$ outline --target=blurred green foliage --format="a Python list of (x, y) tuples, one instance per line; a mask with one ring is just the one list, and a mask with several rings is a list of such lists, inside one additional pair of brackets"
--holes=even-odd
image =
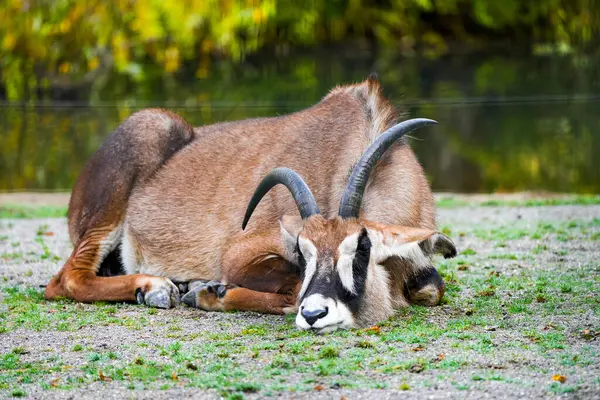
[(175, 74), (183, 69), (199, 78), (207, 78), (213, 70), (211, 63), (222, 58), (236, 62), (262, 49), (272, 49), (277, 54), (285, 54), (291, 48), (350, 41), (359, 46), (383, 46), (404, 54), (419, 51), (434, 57), (446, 53), (455, 45), (481, 48), (491, 42), (501, 41), (508, 45), (538, 51), (548, 51), (577, 49), (591, 45), (600, 21), (600, 11), (593, 0), (331, 0), (178, 0), (0, 0), (0, 69), (1, 73), (0, 96), (12, 100), (47, 98), (54, 87), (73, 88), (92, 86), (106, 70), (127, 76), (135, 82), (153, 79), (159, 74)]
[(600, 66), (597, 56), (582, 55), (513, 57), (491, 55), (471, 56), (446, 56), (434, 59), (423, 57), (399, 57), (384, 53), (374, 56), (339, 50), (335, 51), (291, 54), (283, 59), (254, 61), (251, 66), (222, 61), (215, 65), (212, 78), (183, 80), (169, 79), (148, 80), (131, 87), (121, 83), (125, 77), (115, 76), (106, 83), (106, 92), (99, 92), (103, 100), (95, 104), (58, 102), (0, 106), (0, 190), (69, 190), (84, 164), (115, 127), (137, 109), (149, 106), (164, 106), (176, 111), (194, 126), (229, 120), (287, 114), (314, 104), (334, 85), (362, 80), (374, 69), (378, 72), (386, 94), (409, 116), (434, 118), (441, 123), (435, 127), (415, 132), (411, 141), (434, 189), (438, 191), (469, 192), (504, 192), (528, 190), (547, 190), (561, 192), (600, 193), (600, 165), (597, 160), (600, 149), (600, 115), (597, 111), (600, 101)]
[[(10, 101), (0, 105), (0, 190), (63, 190), (71, 188), (84, 163), (108, 135), (131, 112), (150, 105), (173, 108), (194, 125), (251, 117), (282, 115), (314, 104), (334, 85), (362, 80), (372, 71), (378, 72), (387, 94), (411, 115), (436, 118), (442, 123), (413, 142), (435, 190), (468, 192), (540, 189), (565, 192), (596, 193), (600, 191), (600, 168), (595, 160), (600, 149), (600, 118), (596, 112), (600, 93), (600, 65), (596, 46), (600, 24), (600, 9), (594, 0), (341, 0), (320, 1), (282, 0), (172, 0), (0, 0), (0, 97)], [(466, 50), (477, 50), (461, 58)]]

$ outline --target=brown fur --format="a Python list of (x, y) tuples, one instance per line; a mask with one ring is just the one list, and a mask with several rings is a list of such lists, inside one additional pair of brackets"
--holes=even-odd
[[(313, 191), (325, 220), (334, 217), (349, 174), (358, 158), (377, 136), (396, 122), (397, 111), (382, 95), (377, 79), (371, 78), (363, 83), (335, 88), (319, 103), (308, 109), (286, 116), (223, 123), (193, 129), (177, 115), (163, 110), (147, 110), (134, 114), (121, 124), (85, 167), (74, 188), (69, 209), (69, 230), (75, 248), (71, 257), (47, 288), (46, 297), (66, 296), (81, 301), (108, 300), (135, 300), (137, 290), (148, 293), (169, 283), (159, 276), (181, 281), (216, 279), (258, 291), (283, 294), (297, 293), (300, 279), (283, 245), (276, 221), (284, 215), (296, 215), (296, 205), (284, 188), (276, 187), (260, 202), (245, 232), (240, 229), (245, 207), (259, 181), (275, 167), (288, 167), (299, 173)], [(364, 197), (361, 218), (383, 224), (434, 230), (436, 225), (433, 196), (420, 166), (408, 144), (402, 140), (386, 153), (373, 173)], [(96, 277), (101, 260), (121, 243), (128, 276)], [(322, 234), (322, 247), (335, 248), (349, 229), (340, 225)], [(313, 237), (312, 227), (307, 225), (304, 233)], [(281, 312), (282, 308), (267, 307), (269, 312)], [(237, 292), (229, 291), (224, 301)]]

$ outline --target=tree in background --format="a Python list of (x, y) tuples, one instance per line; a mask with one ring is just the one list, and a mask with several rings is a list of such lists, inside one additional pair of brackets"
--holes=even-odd
[(292, 48), (351, 41), (368, 47), (379, 46), (402, 52), (425, 51), (431, 56), (445, 54), (457, 44), (471, 48), (479, 48), (492, 42), (500, 41), (529, 50), (541, 45), (554, 49), (582, 49), (591, 44), (600, 19), (600, 10), (593, 6), (594, 0), (358, 0), (305, 1), (301, 0), (187, 0), (169, 2), (157, 0), (0, 0), (0, 69), (4, 86), (0, 86), (0, 96), (11, 100), (34, 99), (56, 86), (89, 85), (101, 72), (109, 70), (140, 80), (152, 72), (174, 74), (185, 65), (191, 65), (196, 77), (203, 78), (210, 74), (211, 60), (222, 58), (237, 62), (262, 49), (273, 49), (281, 54)]

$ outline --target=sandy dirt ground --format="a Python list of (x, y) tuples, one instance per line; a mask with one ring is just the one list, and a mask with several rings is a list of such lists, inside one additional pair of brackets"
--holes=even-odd
[[(0, 397), (22, 396), (29, 398), (183, 398), (258, 397), (355, 399), (364, 398), (461, 398), (465, 399), (570, 398), (600, 398), (600, 205), (581, 206), (511, 207), (458, 207), (439, 210), (440, 227), (451, 236), (462, 254), (455, 260), (441, 265), (440, 272), (449, 283), (448, 301), (440, 307), (405, 310), (374, 334), (361, 331), (319, 336), (297, 332), (290, 319), (247, 313), (209, 313), (181, 306), (171, 310), (157, 310), (135, 305), (78, 304), (66, 301), (52, 304), (37, 294), (67, 259), (72, 248), (68, 238), (66, 219), (0, 220), (0, 324), (0, 377)], [(58, 193), (42, 200), (5, 194), (1, 201), (13, 204), (26, 202), (63, 205), (69, 197)], [(326, 346), (334, 346), (334, 359), (328, 359)], [(254, 386), (240, 386), (240, 382), (253, 382)], [(152, 367), (160, 372), (150, 374)]]

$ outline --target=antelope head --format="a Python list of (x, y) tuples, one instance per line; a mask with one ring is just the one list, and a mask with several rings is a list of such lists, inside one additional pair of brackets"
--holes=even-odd
[[(329, 220), (323, 217), (310, 189), (298, 174), (288, 168), (277, 168), (262, 179), (248, 205), (243, 224), (244, 229), (256, 207), (267, 192), (277, 184), (286, 185), (297, 205), (301, 217), (283, 216), (280, 223), (284, 252), (281, 256), (301, 268), (302, 284), (298, 296), (299, 307), (296, 322), (298, 328), (326, 332), (337, 329), (365, 326), (382, 321), (393, 314), (394, 306), (408, 303), (393, 297), (403, 295), (393, 292), (394, 280), (408, 278), (431, 266), (430, 256), (441, 254), (446, 258), (456, 256), (456, 250), (451, 240), (441, 233), (431, 230), (409, 227), (382, 224), (359, 217), (363, 195), (371, 172), (377, 162), (390, 146), (408, 132), (436, 121), (425, 119), (413, 119), (398, 124), (382, 134), (364, 153), (353, 170), (340, 203), (338, 214)], [(404, 265), (407, 271), (392, 271), (394, 265)], [(406, 261), (399, 264), (390, 261), (396, 259)]]

